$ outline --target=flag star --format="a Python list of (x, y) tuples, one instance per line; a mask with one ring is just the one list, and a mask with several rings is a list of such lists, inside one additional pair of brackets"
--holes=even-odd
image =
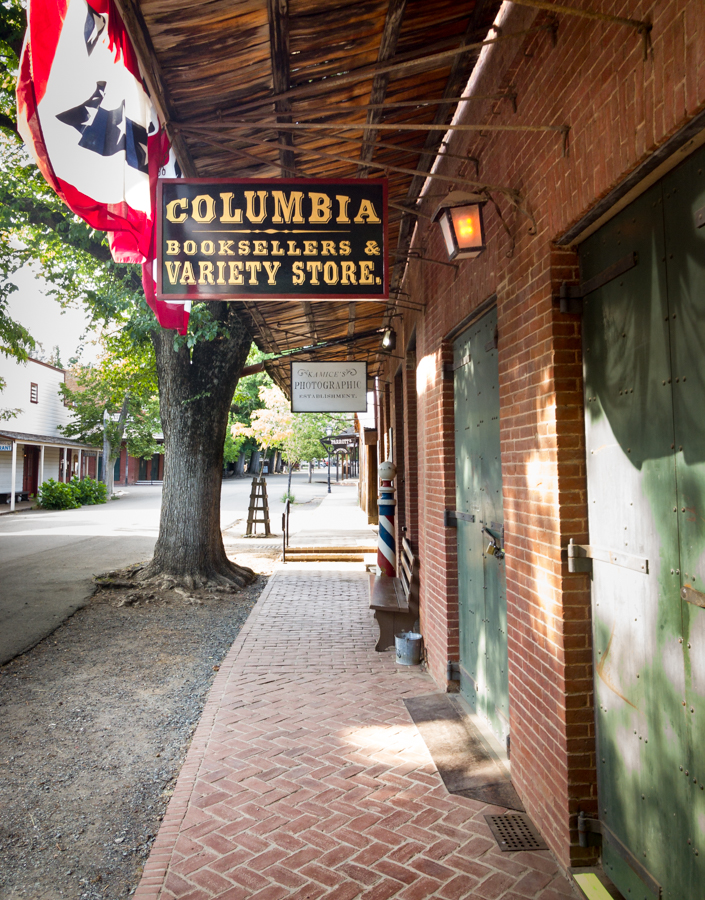
[(84, 107), (85, 111), (85, 118), (84, 123), (87, 127), (91, 127), (97, 114), (99, 110), (99, 106), (92, 107), (88, 106)]
[(143, 155), (143, 163), (146, 163), (147, 161), (148, 146), (147, 143), (138, 142), (137, 145), (142, 153)]
[(126, 123), (124, 109), (124, 104), (120, 111), (120, 120), (117, 122), (116, 126), (119, 133), (119, 140), (121, 140), (125, 137), (126, 131)]

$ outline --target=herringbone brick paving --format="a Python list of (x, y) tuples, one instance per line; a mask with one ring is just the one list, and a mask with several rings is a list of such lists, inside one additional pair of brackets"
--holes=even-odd
[(503, 810), (447, 793), (402, 700), (435, 691), (433, 680), (417, 669), (396, 666), (392, 654), (375, 654), (376, 626), (367, 605), (367, 578), (363, 573), (320, 572), (277, 572), (220, 668), (135, 897), (141, 900), (392, 900), (483, 898), (487, 900), (562, 900), (575, 894), (549, 852), (500, 853), (482, 815)]

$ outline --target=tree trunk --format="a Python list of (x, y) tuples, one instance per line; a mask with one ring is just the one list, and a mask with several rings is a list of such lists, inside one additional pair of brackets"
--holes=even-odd
[(243, 586), (254, 579), (255, 573), (228, 560), (224, 549), (220, 525), (220, 505), (224, 442), (232, 397), (251, 344), (251, 338), (232, 304), (214, 301), (209, 307), (211, 313), (228, 332), (229, 336), (198, 342), (190, 355), (186, 346), (174, 349), (175, 332), (168, 330), (156, 329), (151, 336), (155, 348), (165, 455), (163, 488), (159, 534), (152, 561), (140, 575), (140, 580), (159, 579), (193, 588), (214, 584)]
[(312, 483), (313, 465), (313, 461), (309, 460), (308, 464), (309, 470), (309, 475), (308, 484)]
[(288, 476), (287, 493), (287, 497), (291, 499), (291, 491), (292, 469), (293, 463), (289, 461), (288, 468)]

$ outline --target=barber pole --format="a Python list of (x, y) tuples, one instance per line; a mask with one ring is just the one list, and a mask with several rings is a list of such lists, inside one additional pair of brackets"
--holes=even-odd
[(392, 577), (396, 576), (396, 557), (394, 531), (394, 512), (395, 508), (394, 489), (392, 482), (396, 474), (396, 467), (388, 460), (379, 465), (380, 491), (378, 502), (379, 518), (378, 553), (377, 564), (381, 575)]

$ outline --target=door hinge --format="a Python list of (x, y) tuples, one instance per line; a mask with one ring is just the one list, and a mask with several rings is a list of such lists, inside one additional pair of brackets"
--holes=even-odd
[(444, 527), (456, 528), (458, 520), (474, 523), (475, 521), (475, 515), (454, 510), (444, 510)]
[(572, 538), (567, 547), (568, 571), (572, 573), (585, 572), (592, 572), (592, 561), (596, 560), (631, 569), (645, 574), (649, 574), (649, 564), (647, 559), (588, 545), (575, 544)]
[(559, 304), (561, 313), (582, 314), (584, 297), (607, 284), (634, 267), (638, 264), (638, 252), (633, 252), (626, 255), (594, 277), (578, 285), (570, 285), (565, 282), (561, 284), (558, 296), (553, 300)]
[(689, 586), (685, 586), (681, 588), (681, 598), (689, 603), (705, 609), (705, 593), (696, 590)]
[(658, 898), (662, 896), (661, 886), (636, 856), (632, 852), (611, 830), (605, 823), (598, 819), (588, 818), (582, 810), (578, 816), (578, 827), (579, 843), (580, 847), (599, 846), (605, 839), (611, 847), (627, 864), (642, 882), (648, 890)]
[(701, 228), (705, 226), (705, 207), (701, 207), (700, 209), (696, 210), (694, 218), (695, 218), (695, 224), (696, 228)]

